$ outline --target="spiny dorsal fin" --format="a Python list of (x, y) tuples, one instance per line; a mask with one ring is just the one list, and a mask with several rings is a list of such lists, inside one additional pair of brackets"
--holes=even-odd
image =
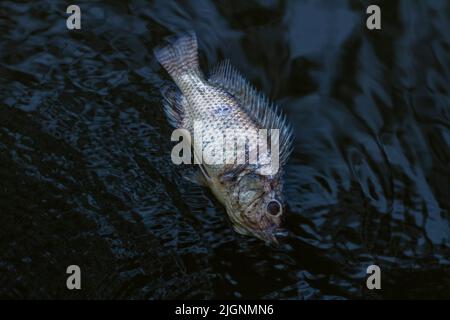
[(293, 138), (293, 133), (291, 127), (286, 120), (286, 116), (282, 114), (277, 106), (270, 102), (264, 94), (258, 92), (230, 63), (228, 59), (213, 67), (208, 80), (210, 84), (218, 86), (222, 88), (234, 96), (242, 106), (249, 116), (253, 118), (262, 128), (269, 129), (279, 129), (279, 141), (280, 164), (284, 164), (292, 151), (293, 146), (292, 142)]

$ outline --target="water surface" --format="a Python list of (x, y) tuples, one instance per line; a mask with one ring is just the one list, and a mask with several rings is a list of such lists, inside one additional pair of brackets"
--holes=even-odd
[[(122, 298), (126, 299), (213, 298), (337, 299), (424, 298), (450, 298), (449, 210), (450, 206), (450, 71), (449, 1), (382, 1), (382, 30), (372, 32), (365, 27), (367, 1), (104, 1), (76, 1), (82, 12), (82, 30), (69, 32), (66, 27), (66, 1), (33, 1), (1, 1), (0, 10), (0, 298)], [(151, 52), (168, 35), (194, 29), (198, 38), (203, 71), (227, 57), (253, 84), (281, 106), (295, 129), (294, 151), (284, 171), (289, 234), (276, 249), (233, 232), (223, 208), (207, 190), (184, 179), (184, 170), (170, 163), (172, 129), (164, 117), (159, 90), (169, 79)], [(66, 268), (73, 263), (82, 268), (82, 291), (66, 290)], [(366, 268), (374, 263), (382, 269), (382, 290), (366, 289)]]

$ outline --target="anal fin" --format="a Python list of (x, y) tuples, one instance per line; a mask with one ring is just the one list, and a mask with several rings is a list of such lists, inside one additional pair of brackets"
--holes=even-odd
[(162, 89), (161, 93), (163, 97), (163, 104), (165, 113), (170, 124), (175, 128), (181, 128), (183, 127), (182, 123), (185, 115), (185, 108), (187, 101), (181, 93), (176, 87), (172, 85), (168, 85)]

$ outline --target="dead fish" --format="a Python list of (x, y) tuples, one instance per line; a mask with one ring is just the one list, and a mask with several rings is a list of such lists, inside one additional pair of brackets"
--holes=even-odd
[[(168, 45), (154, 49), (156, 58), (172, 78), (178, 88), (163, 91), (165, 111), (170, 122), (175, 128), (186, 129), (186, 138), (194, 145), (194, 157), (199, 164), (205, 183), (224, 206), (236, 232), (246, 235), (251, 235), (271, 243), (277, 243), (276, 236), (280, 230), (283, 216), (282, 169), (292, 150), (293, 132), (286, 119), (263, 94), (258, 92), (226, 60), (215, 67), (207, 79), (199, 68), (197, 42), (195, 33), (191, 32), (169, 40)], [(208, 158), (208, 153), (204, 153), (205, 149), (212, 150), (219, 150), (224, 147), (222, 139), (211, 139), (207, 142), (192, 135), (197, 123), (201, 123), (201, 137), (225, 136), (243, 129), (253, 132), (260, 129), (278, 129), (277, 134), (269, 134), (276, 139), (266, 156), (272, 157), (276, 152), (279, 167), (267, 173), (267, 162), (250, 162), (248, 153), (254, 150), (261, 138), (252, 134), (235, 136), (235, 144), (248, 143), (251, 147), (246, 150), (244, 164), (238, 161), (217, 163)], [(234, 157), (238, 154), (234, 151)]]

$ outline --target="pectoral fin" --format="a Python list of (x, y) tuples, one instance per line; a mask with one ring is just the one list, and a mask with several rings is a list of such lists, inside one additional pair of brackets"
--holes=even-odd
[(203, 187), (207, 187), (208, 186), (208, 182), (207, 179), (203, 173), (202, 170), (193, 170), (187, 174), (184, 175), (183, 178), (190, 182), (194, 184), (199, 185)]

